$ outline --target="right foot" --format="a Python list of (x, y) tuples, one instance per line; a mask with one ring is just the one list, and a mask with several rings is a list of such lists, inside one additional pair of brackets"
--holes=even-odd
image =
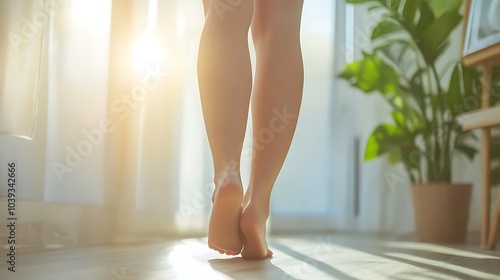
[(241, 210), (242, 197), (243, 189), (239, 178), (229, 176), (223, 179), (215, 189), (213, 197), (213, 209), (210, 217), (208, 239), (208, 246), (222, 254), (233, 255), (239, 254), (242, 248), (242, 243), (239, 233), (239, 229)]
[(243, 209), (240, 220), (240, 226), (242, 234), (243, 248), (241, 252), (242, 257), (249, 259), (263, 259), (272, 256), (272, 252), (268, 247), (266, 240), (266, 221), (268, 216), (267, 211), (261, 210), (256, 206), (249, 204)]

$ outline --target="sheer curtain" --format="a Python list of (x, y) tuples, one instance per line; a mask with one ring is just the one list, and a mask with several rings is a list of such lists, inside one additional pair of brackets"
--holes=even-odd
[[(212, 187), (210, 177), (205, 170), (208, 160), (196, 80), (196, 62), (197, 44), (203, 23), (203, 9), (200, 1), (84, 0), (48, 0), (44, 1), (7, 1), (1, 11), (12, 16), (2, 18), (2, 39), (13, 28), (25, 21), (30, 22), (42, 17), (41, 27), (46, 32), (29, 41), (25, 53), (33, 56), (17, 56), (2, 40), (2, 66), (10, 72), (5, 76), (17, 74), (18, 80), (0, 79), (6, 83), (2, 91), (2, 112), (15, 120), (11, 125), (0, 125), (4, 134), (22, 134), (34, 139), (29, 141), (4, 135), (0, 136), (0, 151), (2, 163), (15, 160), (19, 165), (18, 196), (21, 239), (28, 243), (85, 243), (153, 239), (184, 233), (200, 233), (205, 231), (209, 201), (206, 197)], [(26, 105), (34, 105), (38, 68), (42, 70), (35, 132), (32, 136), (28, 128), (36, 122), (18, 117), (32, 111)], [(14, 99), (20, 103), (15, 114), (5, 104)], [(14, 84), (24, 95), (11, 93)], [(35, 61), (34, 54), (43, 55), (43, 62)], [(24, 66), (22, 73), (12, 65)], [(6, 186), (2, 185), (2, 197), (6, 192)], [(20, 133), (11, 128), (23, 129)], [(207, 189), (203, 194), (202, 185)]]
[(0, 34), (4, 35), (0, 37), (0, 65), (4, 66), (0, 68), (0, 133), (12, 135), (31, 139), (33, 135), (37, 93), (39, 89), (41, 68), (40, 68), (43, 49), (42, 42), (44, 31), (44, 23), (45, 19), (43, 1), (24, 1), (6, 0), (0, 2)]

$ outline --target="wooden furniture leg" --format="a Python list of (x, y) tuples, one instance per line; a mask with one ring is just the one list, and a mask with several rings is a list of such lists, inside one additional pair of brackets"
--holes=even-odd
[[(490, 159), (491, 133), (490, 128), (482, 128), (482, 147), (481, 151), (482, 157), (483, 197), (483, 216), (481, 236), (481, 246), (484, 250), (488, 248), (488, 239), (490, 220), (490, 206), (491, 194), (490, 187), (491, 189), (490, 178)], [(487, 109), (490, 105), (491, 78), (491, 71), (492, 67), (488, 64), (484, 64), (483, 78), (482, 107)]]
[(481, 149), (482, 159), (482, 166), (483, 194), (482, 198), (483, 202), (483, 216), (481, 236), (481, 246), (483, 249), (487, 249), (488, 238), (490, 221), (491, 194), (490, 187), (491, 189), (490, 178), (490, 159), (489, 155), (490, 153), (490, 149), (491, 133), (489, 128), (483, 128), (482, 151)]

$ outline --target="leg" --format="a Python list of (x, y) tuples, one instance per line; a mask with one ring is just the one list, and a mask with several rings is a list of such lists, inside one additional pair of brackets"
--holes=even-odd
[(252, 31), (257, 57), (257, 64), (252, 103), (253, 132), (254, 146), (249, 186), (243, 202), (243, 210), (240, 223), (244, 247), (241, 255), (246, 258), (258, 259), (267, 257), (272, 255), (267, 246), (265, 238), (265, 224), (269, 214), (270, 197), (273, 186), (282, 166), (289, 149), (295, 129), (301, 103), (303, 87), (303, 66), (300, 42), (300, 25), (303, 0), (255, 0), (255, 11), (252, 23)]
[(207, 16), (209, 5), (210, 7), (210, 1), (212, 0), (203, 0), (203, 5), (205, 17)]
[(247, 119), (252, 82), (251, 67), (248, 46), (248, 30), (251, 22), (253, 11), (253, 0), (243, 0), (236, 6), (230, 6), (218, 7), (221, 1), (213, 2), (206, 11), (206, 20), (200, 43), (198, 66), (198, 77), (204, 120), (213, 159), (215, 172), (214, 181), (216, 186), (213, 197), (213, 207), (209, 225), (208, 241), (210, 247), (222, 253), (233, 255), (239, 253), (242, 247), (239, 231), (239, 223), (243, 191), (239, 172), (240, 152), (239, 147), (243, 142)]

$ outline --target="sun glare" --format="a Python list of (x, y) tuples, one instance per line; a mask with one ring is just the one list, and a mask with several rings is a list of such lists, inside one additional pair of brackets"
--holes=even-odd
[(139, 39), (133, 48), (132, 53), (132, 58), (134, 66), (138, 70), (143, 70), (148, 68), (155, 67), (166, 63), (164, 52), (157, 41), (154, 36), (157, 22), (158, 0), (148, 0), (147, 19), (147, 24), (144, 36)]
[(146, 36), (138, 41), (133, 48), (132, 53), (132, 57), (134, 65), (137, 69), (145, 69), (149, 67), (155, 67), (166, 63), (166, 58), (164, 52), (156, 40), (150, 36)]
[(71, 9), (71, 16), (72, 20), (80, 25), (93, 30), (101, 30), (103, 26), (107, 24), (110, 19), (111, 9), (111, 1), (93, 0), (73, 0), (70, 7)]

